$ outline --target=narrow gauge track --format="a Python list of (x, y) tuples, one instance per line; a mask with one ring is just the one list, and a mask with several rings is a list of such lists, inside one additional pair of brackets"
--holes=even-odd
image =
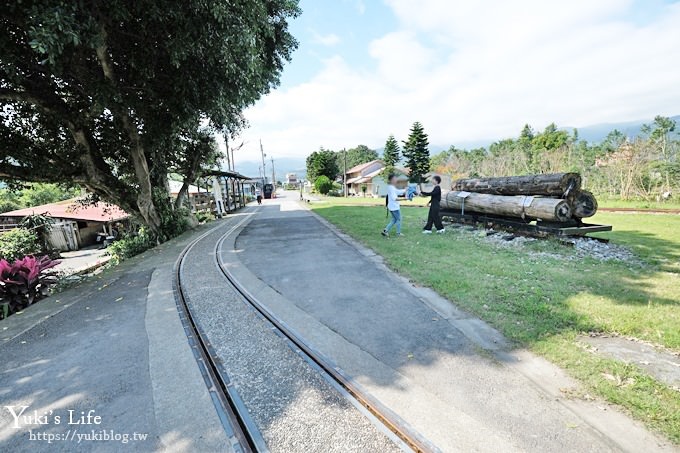
[(250, 417), (238, 394), (232, 385), (214, 350), (192, 315), (182, 287), (182, 267), (186, 256), (195, 245), (219, 227), (219, 226), (209, 230), (192, 241), (180, 254), (174, 268), (174, 285), (177, 306), (184, 329), (197, 362), (221, 422), (227, 434), (232, 440), (232, 446), (237, 453), (267, 452), (268, 450), (260, 431)]
[[(264, 321), (269, 323), (277, 335), (287, 341), (289, 346), (322, 376), (328, 382), (356, 407), (363, 408), (376, 426), (391, 434), (406, 447), (416, 452), (438, 452), (438, 449), (413, 430), (395, 414), (370, 395), (364, 393), (356, 384), (328, 359), (303, 340), (301, 336), (269, 310), (235, 279), (222, 261), (222, 248), (224, 241), (240, 227), (248, 218), (248, 216), (228, 230), (215, 244), (214, 253), (217, 266), (235, 292), (241, 296), (243, 302), (257, 313)], [(178, 307), (188, 338), (219, 413), (220, 418), (228, 434), (233, 433), (235, 451), (252, 452), (265, 452), (269, 451), (261, 433), (249, 414), (209, 341), (193, 316), (184, 294), (181, 282), (182, 267), (187, 253), (199, 242), (220, 226), (208, 231), (191, 242), (180, 254), (175, 267), (175, 285)]]

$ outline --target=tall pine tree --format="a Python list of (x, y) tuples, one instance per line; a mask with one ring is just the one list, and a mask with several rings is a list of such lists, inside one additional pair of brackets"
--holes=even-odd
[(422, 183), (424, 175), (430, 171), (430, 158), (428, 146), (429, 146), (428, 136), (425, 132), (421, 123), (415, 122), (412, 126), (408, 140), (404, 141), (403, 154), (407, 165), (410, 170), (410, 178), (411, 182)]
[(400, 149), (397, 141), (394, 136), (395, 135), (390, 135), (387, 140), (385, 146), (383, 154), (383, 161), (387, 167), (395, 167), (400, 160)]

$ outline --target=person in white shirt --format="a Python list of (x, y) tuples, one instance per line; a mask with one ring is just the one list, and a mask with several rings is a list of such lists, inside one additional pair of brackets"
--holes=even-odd
[(406, 190), (404, 189), (396, 189), (396, 183), (397, 179), (396, 175), (392, 174), (388, 176), (388, 183), (386, 201), (386, 206), (391, 216), (391, 220), (381, 233), (383, 236), (388, 237), (390, 231), (393, 226), (396, 226), (396, 230), (397, 236), (404, 236), (401, 232), (401, 219), (400, 206), (397, 197), (405, 194)]

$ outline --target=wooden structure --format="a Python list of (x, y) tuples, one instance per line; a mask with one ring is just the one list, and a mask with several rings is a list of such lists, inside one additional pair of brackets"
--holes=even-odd
[(482, 223), (488, 226), (495, 226), (533, 235), (580, 236), (591, 232), (608, 231), (612, 229), (610, 225), (583, 224), (582, 219), (593, 216), (597, 210), (598, 204), (592, 193), (581, 189), (581, 176), (576, 173), (557, 173), (489, 178), (461, 179), (452, 184), (452, 191), (443, 193), (441, 203), (442, 215), (450, 218), (459, 223)]
[(129, 215), (116, 206), (100, 202), (93, 204), (82, 204), (76, 199), (62, 201), (8, 212), (0, 214), (0, 231), (4, 231), (14, 228), (27, 216), (35, 214), (42, 214), (50, 217), (55, 220), (47, 240), (54, 249), (62, 251), (77, 250), (83, 247), (96, 244), (100, 235), (113, 235), (115, 230), (119, 227), (129, 223)]
[(203, 176), (209, 179), (215, 178), (219, 185), (220, 189), (220, 195), (213, 193), (215, 200), (215, 210), (217, 214), (230, 213), (245, 206), (247, 204), (245, 184), (250, 178), (233, 171), (212, 171), (203, 175)]
[(572, 191), (580, 189), (581, 185), (581, 176), (576, 173), (558, 173), (554, 174), (544, 174), (487, 178), (465, 179), (460, 179), (454, 182), (451, 190), (500, 195), (525, 195), (559, 197), (563, 197), (567, 195)]
[(445, 210), (462, 211), (468, 211), (486, 214), (525, 219), (565, 222), (569, 221), (572, 216), (571, 208), (567, 201), (562, 199), (548, 198), (521, 195), (513, 196), (503, 196), (478, 193), (470, 193), (464, 198), (460, 196), (466, 192), (452, 191), (443, 194), (440, 207)]

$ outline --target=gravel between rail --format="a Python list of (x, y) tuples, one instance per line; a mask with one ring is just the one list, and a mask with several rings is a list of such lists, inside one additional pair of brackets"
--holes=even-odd
[(234, 222), (225, 222), (224, 226), (213, 231), (200, 241), (187, 253), (182, 273), (182, 280), (186, 298), (195, 319), (214, 348), (250, 414), (272, 452), (308, 451), (333, 452), (369, 451), (380, 452), (402, 451), (388, 437), (326, 381), (252, 310), (247, 306), (215, 265), (215, 244)]

